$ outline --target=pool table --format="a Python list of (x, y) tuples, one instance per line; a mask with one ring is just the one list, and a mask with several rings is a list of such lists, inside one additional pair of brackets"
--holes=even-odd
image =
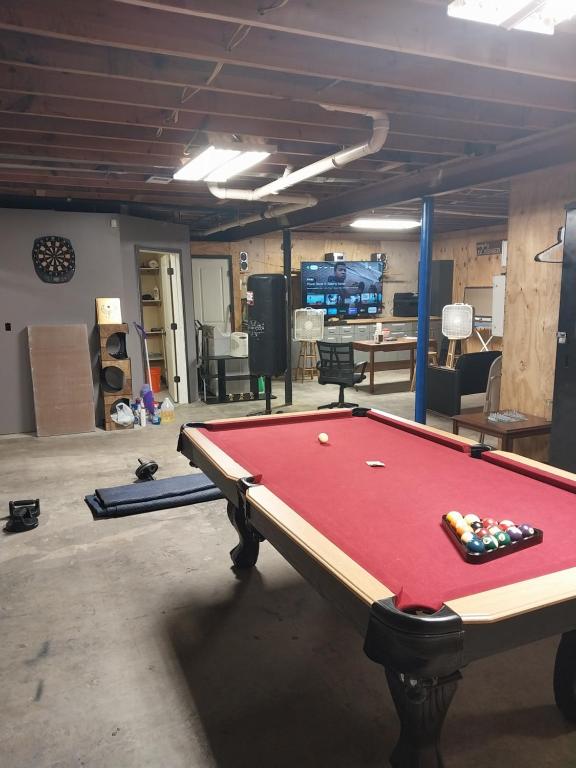
[[(216, 483), (228, 500), (228, 515), (240, 538), (230, 555), (238, 569), (255, 566), (261, 541), (268, 540), (317, 590), (340, 609), (362, 634), (366, 655), (384, 667), (401, 726), (400, 738), (389, 760), (395, 768), (438, 768), (443, 765), (439, 744), (441, 728), (463, 668), (476, 659), (556, 634), (561, 635), (554, 675), (554, 693), (561, 712), (576, 723), (576, 476), (569, 473), (375, 410), (358, 408), (216, 421), (182, 426), (178, 449)], [(441, 526), (441, 517), (452, 509), (536, 526), (544, 531), (543, 543), (485, 564), (469, 564), (461, 557)], [(327, 444), (317, 440), (320, 432), (329, 435)], [(381, 461), (386, 466), (370, 467), (367, 461)]]

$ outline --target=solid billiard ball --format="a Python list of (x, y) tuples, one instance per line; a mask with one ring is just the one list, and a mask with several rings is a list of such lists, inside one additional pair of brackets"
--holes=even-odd
[(480, 539), (484, 538), (486, 536), (490, 535), (488, 529), (484, 527), (481, 528), (476, 530), (475, 531), (476, 536)]
[(477, 515), (473, 514), (469, 514), (464, 517), (464, 520), (470, 525), (474, 524), (472, 523), (480, 522), (480, 518)]
[(456, 532), (461, 536), (464, 532), (472, 532), (472, 530), (470, 526), (462, 519), (462, 520), (456, 522), (455, 528)]
[(451, 524), (455, 523), (455, 521), (463, 519), (463, 517), (461, 513), (457, 511), (450, 511), (446, 516), (447, 521)]
[(514, 526), (515, 524), (510, 520), (503, 520), (498, 524), (501, 530), (507, 531), (507, 529)]
[(480, 520), (471, 523), (471, 528), (476, 532), (481, 529), (482, 529), (482, 524)]
[(530, 525), (526, 523), (519, 525), (518, 527), (522, 534), (523, 538), (527, 538), (534, 535), (535, 531), (533, 527)]
[(508, 533), (504, 531), (500, 531), (496, 536), (497, 541), (499, 546), (502, 547), (508, 546), (511, 542), (511, 538)]
[(468, 544), (472, 539), (476, 538), (473, 533), (472, 531), (465, 531), (461, 534), (460, 538), (461, 542), (465, 544)]
[(474, 536), (466, 545), (468, 552), (478, 554), (485, 552), (486, 549), (484, 544), (481, 540)]
[(495, 519), (488, 517), (485, 518), (481, 520), (484, 528), (489, 529), (493, 526), (497, 525), (497, 521)]
[(521, 540), (523, 537), (522, 531), (516, 526), (510, 526), (506, 531), (510, 538), (512, 542)]
[(484, 546), (487, 551), (492, 551), (498, 549), (498, 542), (494, 536), (490, 535), (482, 537), (482, 542)]
[(323, 444), (324, 444), (328, 443), (329, 439), (329, 438), (328, 434), (324, 433), (319, 433), (318, 436), (318, 441)]

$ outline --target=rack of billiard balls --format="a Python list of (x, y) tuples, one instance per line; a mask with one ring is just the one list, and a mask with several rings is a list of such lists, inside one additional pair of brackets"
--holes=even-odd
[(480, 564), (541, 543), (543, 539), (543, 532), (527, 523), (517, 525), (510, 520), (498, 521), (492, 518), (481, 518), (474, 514), (464, 515), (457, 511), (452, 511), (442, 517), (442, 524), (444, 528), (464, 559), (470, 563)]

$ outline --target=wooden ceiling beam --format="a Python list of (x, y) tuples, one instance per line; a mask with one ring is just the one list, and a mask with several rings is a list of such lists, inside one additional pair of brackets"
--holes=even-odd
[[(202, 146), (205, 142), (202, 136), (190, 142), (191, 135), (190, 131), (173, 128), (157, 136), (157, 129), (152, 127), (124, 124), (99, 123), (94, 121), (7, 112), (0, 113), (0, 129), (23, 131), (34, 133), (50, 131), (61, 136), (80, 136), (100, 139), (125, 140), (148, 143), (153, 142), (171, 144), (180, 143), (183, 150), (188, 143), (192, 146)], [(423, 165), (442, 161), (443, 156), (413, 151), (390, 150), (386, 149), (357, 163), (360, 168), (376, 168), (383, 163), (396, 162)], [(330, 154), (338, 149), (338, 145), (313, 143), (301, 141), (279, 141), (275, 144), (283, 155), (294, 156), (294, 162), (303, 164)]]
[[(111, 79), (101, 76), (45, 71), (0, 63), (0, 90), (25, 94), (69, 98), (83, 100), (194, 113), (259, 120), (275, 120), (302, 125), (326, 126), (366, 130), (370, 128), (370, 119), (359, 115), (324, 109), (316, 105), (262, 97), (204, 92), (198, 93), (187, 98), (179, 87), (145, 83), (135, 90), (133, 81), (126, 79)], [(517, 139), (531, 132), (524, 129), (449, 120), (442, 118), (391, 114), (391, 133), (405, 134), (492, 144)]]
[[(78, 136), (65, 134), (44, 133), (39, 131), (17, 131), (0, 127), (0, 144), (36, 147), (42, 147), (47, 151), (74, 149), (105, 153), (101, 156), (102, 161), (114, 160), (116, 155), (134, 155), (142, 159), (160, 157), (164, 163), (171, 162), (174, 168), (178, 165), (183, 152), (183, 145), (154, 142), (131, 141), (120, 139)], [(351, 170), (342, 170), (334, 169), (332, 175), (349, 174), (362, 177), (377, 178), (383, 173), (394, 174), (403, 172), (399, 169), (418, 163), (388, 163), (388, 167), (380, 173), (381, 161), (360, 160), (356, 162)], [(257, 167), (269, 171), (275, 170), (278, 174), (286, 165), (304, 164), (311, 161), (311, 157), (306, 155), (299, 157), (289, 154), (275, 153), (265, 163)]]
[(301, 75), (287, 75), (242, 67), (226, 66), (212, 83), (207, 82), (214, 67), (213, 63), (94, 45), (5, 31), (0, 38), (0, 61), (43, 70), (82, 74), (102, 75), (110, 79), (119, 78), (174, 86), (207, 92), (284, 99), (320, 104), (329, 96), (334, 103), (354, 108), (381, 109), (401, 114), (420, 115), (472, 122), (540, 130), (556, 127), (570, 119), (570, 113), (576, 111), (576, 92), (572, 83), (555, 83), (545, 91), (536, 89), (526, 93), (521, 106), (514, 103), (519, 94), (509, 94), (511, 98), (505, 102), (475, 101), (469, 98), (423, 93), (416, 89), (412, 91), (347, 83)]
[(576, 58), (573, 41), (560, 33), (557, 40), (532, 34), (527, 45), (526, 35), (511, 34), (506, 30), (447, 17), (445, 4), (428, 4), (411, 0), (363, 0), (361, 10), (353, 3), (343, 3), (339, 0), (291, 0), (262, 14), (262, 0), (170, 0), (115, 0), (122, 3), (223, 22), (232, 22), (260, 29), (311, 37), (317, 40), (346, 43), (400, 53), (407, 53), (502, 70), (544, 75), (548, 77), (567, 78), (566, 70), (576, 72)]
[[(349, 146), (367, 139), (371, 133), (367, 130), (357, 131), (343, 128), (333, 129), (317, 126), (302, 126), (270, 120), (256, 120), (195, 114), (180, 111), (176, 116), (172, 111), (146, 107), (137, 107), (118, 105), (106, 105), (96, 102), (48, 96), (37, 96), (0, 91), (0, 112), (27, 114), (44, 117), (53, 117), (146, 127), (169, 132), (173, 130), (190, 132), (239, 134), (266, 139), (272, 142), (283, 140), (328, 143), (338, 146)], [(397, 134), (388, 136), (386, 148), (401, 151), (448, 155), (476, 154), (479, 148), (462, 141)]]
[[(576, 81), (575, 51), (543, 69), (544, 77), (537, 72), (528, 75), (502, 69), (495, 79), (493, 70), (465, 63), (455, 63), (425, 56), (394, 52), (338, 42), (306, 39), (302, 36), (254, 28), (246, 39), (236, 45), (230, 44), (237, 28), (237, 23), (225, 23), (123, 5), (107, 0), (93, 0), (80, 6), (70, 0), (60, 0), (56, 6), (43, 0), (4, 0), (0, 5), (0, 28), (63, 39), (179, 57), (345, 81), (514, 104), (537, 104), (558, 85)], [(548, 58), (557, 60), (551, 47)], [(576, 93), (567, 102), (574, 105)]]

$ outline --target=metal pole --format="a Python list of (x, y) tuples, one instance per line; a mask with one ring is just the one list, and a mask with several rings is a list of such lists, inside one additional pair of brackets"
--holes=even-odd
[(430, 329), (430, 277), (432, 254), (434, 203), (433, 198), (425, 197), (422, 201), (422, 215), (420, 249), (418, 289), (418, 319), (416, 367), (415, 410), (415, 421), (426, 424), (427, 377), (428, 356)]
[(287, 298), (286, 305), (286, 361), (285, 384), (285, 405), (292, 405), (292, 331), (291, 327), (292, 315), (292, 294), (291, 285), (292, 255), (291, 232), (289, 229), (284, 229), (282, 242), (284, 275), (286, 279), (286, 294)]

